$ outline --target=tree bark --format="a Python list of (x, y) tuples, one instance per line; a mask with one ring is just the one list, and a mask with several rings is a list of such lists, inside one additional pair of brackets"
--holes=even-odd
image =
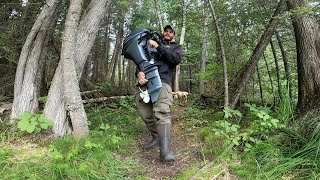
[(262, 85), (262, 81), (260, 75), (259, 69), (259, 65), (257, 63), (256, 69), (259, 83), (259, 87), (260, 93), (261, 103), (264, 104), (263, 92)]
[(44, 6), (32, 28), (27, 38), (20, 55), (19, 62), (17, 68), (15, 80), (14, 91), (14, 100), (12, 108), (11, 118), (12, 120), (24, 112), (28, 112), (35, 113), (38, 111), (38, 102), (39, 92), (37, 84), (40, 83), (36, 81), (40, 71), (38, 71), (39, 65), (39, 59), (41, 58), (41, 54), (47, 34), (48, 28), (53, 20), (54, 14), (61, 0), (48, 0)]
[(80, 93), (79, 83), (76, 71), (75, 65), (74, 54), (76, 39), (75, 39), (77, 31), (78, 24), (80, 20), (81, 12), (82, 8), (83, 0), (71, 0), (68, 12), (66, 17), (65, 26), (62, 39), (61, 58), (61, 66), (63, 90), (63, 96), (66, 110), (69, 114), (72, 124), (73, 131), (75, 139), (88, 138), (89, 136), (89, 130), (87, 122), (87, 118), (82, 101)]
[[(183, 3), (183, 13), (182, 18), (183, 18), (181, 31), (180, 40), (179, 44), (181, 45), (185, 44), (184, 43), (186, 28), (186, 22), (187, 0), (184, 0)], [(173, 90), (175, 91), (179, 91), (180, 89), (179, 85), (180, 73), (180, 65), (177, 65), (175, 69), (174, 81), (173, 83), (174, 85)]]
[[(102, 20), (110, 4), (110, 0), (95, 0), (90, 3), (79, 25), (77, 34), (75, 50), (75, 58), (77, 77), (81, 77), (84, 65), (89, 54)], [(65, 106), (62, 95), (62, 89), (59, 83), (62, 81), (61, 70), (61, 62), (60, 62), (53, 79), (52, 84), (49, 91), (48, 98), (44, 111), (46, 118), (53, 119), (55, 123), (52, 130), (55, 137), (62, 136), (70, 131), (66, 117), (67, 117)]]
[(278, 90), (278, 96), (281, 102), (282, 100), (282, 94), (281, 79), (280, 73), (279, 62), (276, 50), (273, 43), (272, 39), (271, 38), (270, 43), (271, 47), (274, 58), (275, 65), (276, 71), (277, 80)]
[(220, 53), (223, 65), (224, 86), (224, 106), (225, 108), (229, 106), (229, 94), (227, 69), (227, 64), (224, 47), (224, 43), (222, 38), (221, 31), (219, 25), (218, 19), (213, 6), (212, 5), (211, 0), (209, 0), (210, 7), (214, 21), (215, 32), (216, 32), (218, 43), (219, 43)]
[(164, 28), (163, 19), (161, 15), (161, 11), (160, 11), (161, 9), (158, 1), (156, 0), (154, 0), (154, 5), (157, 19), (159, 24), (160, 30), (160, 32), (163, 31)]
[(275, 33), (281, 52), (284, 65), (285, 73), (286, 74), (287, 86), (289, 93), (290, 102), (293, 103), (292, 87), (292, 83), (290, 71), (290, 67), (289, 62), (286, 51), (284, 47), (283, 42), (282, 43), (281, 37), (278, 31), (275, 31)]
[(264, 51), (269, 43), (274, 31), (280, 20), (280, 19), (276, 17), (282, 14), (284, 10), (283, 6), (284, 4), (284, 0), (281, 0), (278, 5), (278, 6), (264, 32), (254, 50), (248, 62), (231, 82), (229, 88), (231, 92), (230, 94), (232, 98), (229, 98), (232, 100), (231, 107), (234, 108), (238, 102), (240, 97), (243, 92), (243, 90), (251, 75), (261, 56)]
[(269, 79), (272, 93), (273, 97), (273, 107), (275, 107), (276, 103), (276, 99), (274, 91), (273, 83), (271, 74), (270, 73), (269, 66), (264, 53), (263, 52), (263, 56), (265, 63), (268, 74)]
[[(317, 43), (319, 36), (319, 25), (315, 17), (311, 14), (305, 14), (301, 15), (293, 14), (292, 17), (292, 21), (294, 29), (296, 42), (297, 54), (298, 81), (298, 96), (297, 111), (303, 114), (316, 108), (319, 113), (320, 93), (320, 59), (319, 50), (317, 50)], [(290, 10), (307, 6), (305, 0), (289, 0), (291, 1), (286, 1), (287, 5)]]
[[(202, 71), (204, 73), (206, 65), (207, 57), (208, 42), (209, 38), (208, 33), (208, 16), (206, 16), (205, 19), (204, 30), (202, 46), (202, 53), (201, 58), (200, 71)], [(201, 79), (199, 85), (200, 96), (201, 94), (202, 96), (205, 92), (205, 84), (204, 80)]]

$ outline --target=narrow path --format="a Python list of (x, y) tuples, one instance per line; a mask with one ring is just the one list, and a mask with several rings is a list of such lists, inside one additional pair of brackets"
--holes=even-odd
[(151, 150), (147, 151), (143, 151), (141, 145), (146, 142), (150, 138), (147, 130), (142, 134), (141, 141), (137, 142), (138, 156), (140, 160), (145, 166), (147, 172), (145, 177), (149, 179), (154, 179), (158, 180), (163, 178), (170, 179), (177, 175), (180, 171), (188, 167), (192, 166), (195, 161), (199, 158), (199, 144), (195, 143), (192, 139), (193, 135), (185, 131), (182, 127), (183, 123), (181, 117), (183, 113), (187, 107), (176, 106), (172, 113), (172, 123), (171, 146), (173, 151), (177, 157), (177, 161), (173, 163), (164, 163), (160, 162), (159, 157), (159, 148), (157, 147)]

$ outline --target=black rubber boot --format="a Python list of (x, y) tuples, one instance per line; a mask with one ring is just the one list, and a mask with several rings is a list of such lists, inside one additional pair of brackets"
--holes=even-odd
[(159, 137), (157, 133), (156, 125), (154, 124), (150, 126), (148, 126), (148, 128), (151, 134), (152, 138), (150, 142), (143, 144), (143, 149), (145, 150), (149, 150), (153, 148), (157, 145), (158, 145), (159, 141)]
[(171, 124), (160, 124), (162, 125), (157, 125), (157, 132), (159, 136), (160, 158), (160, 160), (163, 162), (172, 162), (176, 160), (176, 159), (175, 155), (171, 152), (170, 147), (170, 132)]

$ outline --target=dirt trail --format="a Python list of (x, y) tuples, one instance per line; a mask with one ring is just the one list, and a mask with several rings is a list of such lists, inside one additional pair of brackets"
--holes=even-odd
[(141, 141), (137, 142), (138, 155), (140, 159), (140, 161), (144, 163), (147, 171), (148, 172), (145, 178), (158, 180), (161, 179), (171, 179), (175, 176), (182, 170), (193, 165), (193, 164), (198, 157), (199, 160), (199, 145), (193, 141), (191, 139), (193, 135), (189, 133), (185, 132), (184, 128), (181, 128), (183, 123), (181, 119), (180, 119), (182, 115), (186, 108), (186, 107), (177, 106), (172, 113), (172, 123), (171, 146), (173, 151), (177, 157), (177, 161), (173, 163), (164, 163), (160, 162), (159, 157), (159, 148), (157, 147), (151, 150), (147, 151), (143, 151), (141, 147), (143, 143), (147, 142), (150, 137), (147, 130), (142, 134)]

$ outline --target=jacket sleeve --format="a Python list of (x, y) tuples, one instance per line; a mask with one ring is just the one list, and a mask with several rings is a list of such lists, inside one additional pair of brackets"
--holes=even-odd
[(183, 49), (181, 45), (177, 45), (176, 47), (172, 49), (168, 49), (163, 46), (159, 46), (158, 45), (157, 50), (160, 54), (162, 58), (166, 60), (172, 64), (177, 65), (182, 61), (183, 51)]
[(137, 65), (136, 67), (135, 76), (137, 79), (137, 74), (141, 71), (139, 67)]

